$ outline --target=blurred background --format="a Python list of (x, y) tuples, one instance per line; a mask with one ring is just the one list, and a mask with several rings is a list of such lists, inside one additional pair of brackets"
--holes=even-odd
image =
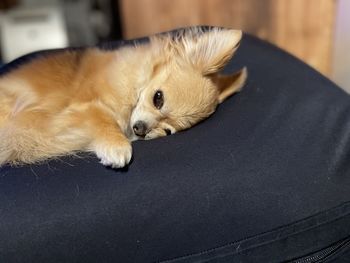
[(241, 29), (268, 41), (286, 50), (312, 66), (350, 92), (350, 53), (347, 49), (350, 45), (350, 0), (344, 0), (38, 0), (37, 0), (0, 0), (0, 50), (1, 62), (5, 63), (19, 56), (36, 50), (72, 46), (94, 45), (98, 42), (139, 37), (184, 26), (206, 24)]

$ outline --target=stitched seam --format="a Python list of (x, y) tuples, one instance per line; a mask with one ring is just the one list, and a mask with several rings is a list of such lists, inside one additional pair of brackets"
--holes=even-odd
[[(299, 234), (318, 227), (338, 220), (342, 218), (341, 217), (339, 217), (332, 220), (322, 223), (313, 227), (310, 227), (304, 230), (296, 232), (292, 234), (287, 236), (283, 236), (282, 238), (276, 238), (276, 239), (263, 242), (259, 243), (260, 244), (250, 246), (241, 250), (233, 252), (232, 251), (213, 256), (209, 258), (202, 260), (198, 261), (194, 261), (193, 263), (197, 262), (206, 263), (204, 262), (209, 262), (214, 259), (223, 258), (227, 256), (228, 256), (241, 253), (247, 250), (253, 249), (269, 244), (271, 244), (276, 242), (287, 238), (292, 237)], [(197, 256), (203, 255), (206, 253), (202, 253), (204, 254), (200, 254)], [(349, 212), (348, 215), (350, 214)]]
[[(246, 250), (259, 247), (276, 241), (281, 240), (287, 237), (293, 236), (301, 233), (335, 221), (341, 218), (350, 214), (350, 202), (346, 202), (341, 205), (334, 208), (331, 208), (325, 211), (317, 213), (304, 219), (298, 221), (294, 223), (288, 224), (270, 231), (265, 232), (254, 236), (245, 238), (235, 242), (229, 243), (225, 245), (210, 249), (199, 252), (186, 255), (166, 260), (158, 261), (160, 263), (170, 263), (174, 262), (178, 260), (183, 260), (188, 259), (192, 257), (204, 255), (215, 251), (232, 247), (233, 249), (236, 245), (236, 252), (229, 252), (216, 255), (209, 259), (204, 259), (199, 262), (206, 262), (215, 258), (223, 257), (229, 255), (237, 254)], [(243, 249), (240, 249), (240, 245), (245, 242), (251, 240), (257, 239), (265, 236), (272, 235), (275, 231), (276, 238), (264, 241), (256, 245), (252, 245), (247, 247)], [(287, 232), (291, 231), (288, 228), (298, 227), (298, 225), (306, 224), (307, 222), (312, 220), (317, 220), (316, 224), (308, 227), (301, 228), (301, 230), (290, 233), (283, 234), (283, 229)], [(338, 213), (333, 217), (325, 221), (321, 219), (317, 219), (317, 217), (326, 216), (331, 213)], [(346, 210), (345, 212), (342, 210)]]

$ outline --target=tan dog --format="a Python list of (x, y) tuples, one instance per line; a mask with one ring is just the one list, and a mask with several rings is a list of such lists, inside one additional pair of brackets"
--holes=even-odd
[(215, 28), (207, 32), (196, 29), (189, 29), (182, 31), (175, 36), (167, 35), (159, 35), (152, 37), (149, 43), (125, 47), (112, 51), (107, 51), (96, 48), (88, 48), (84, 50), (59, 52), (37, 58), (0, 77), (0, 164), (12, 164), (31, 163), (80, 151), (94, 152), (101, 160), (102, 164), (116, 168), (122, 167), (129, 163), (132, 155), (131, 141), (139, 139), (150, 139), (171, 134), (190, 127), (212, 114), (218, 105), (229, 96), (240, 90), (245, 81), (248, 72), (244, 69), (230, 76), (222, 76), (217, 73), (230, 59), (238, 47), (242, 35), (241, 31)]

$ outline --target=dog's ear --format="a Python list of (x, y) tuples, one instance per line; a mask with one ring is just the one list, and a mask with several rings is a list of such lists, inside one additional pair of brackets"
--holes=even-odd
[(242, 37), (242, 31), (238, 30), (224, 29), (213, 29), (206, 32), (195, 32), (185, 33), (180, 41), (184, 50), (182, 55), (185, 59), (189, 59), (192, 64), (201, 71), (203, 75), (209, 75), (218, 72), (231, 58), (239, 46), (240, 41)]
[(221, 103), (228, 97), (240, 91), (244, 85), (246, 81), (248, 75), (246, 67), (245, 67), (239, 71), (234, 73), (231, 75), (223, 75), (215, 74), (211, 76), (211, 78), (218, 89), (219, 90), (218, 101), (220, 103)]

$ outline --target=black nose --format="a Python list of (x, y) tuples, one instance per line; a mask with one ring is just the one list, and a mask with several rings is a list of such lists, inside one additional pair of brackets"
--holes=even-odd
[(146, 135), (147, 131), (147, 126), (145, 122), (141, 121), (137, 121), (133, 126), (133, 130), (135, 134), (142, 137)]

